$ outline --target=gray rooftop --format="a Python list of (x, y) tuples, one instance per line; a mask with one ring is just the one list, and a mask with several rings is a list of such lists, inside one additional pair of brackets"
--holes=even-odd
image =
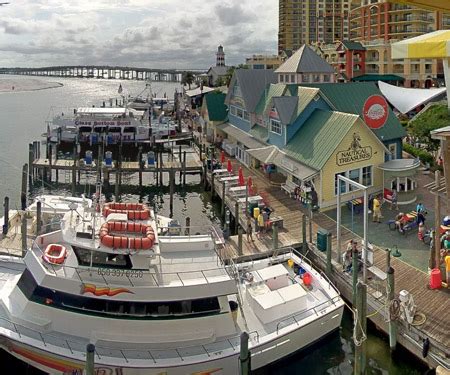
[(286, 125), (291, 123), (292, 118), (297, 106), (298, 102), (298, 97), (292, 96), (285, 96), (281, 97), (275, 97), (272, 99), (277, 111), (282, 124)]
[(229, 87), (230, 87), (229, 91), (225, 100), (225, 104), (229, 105), (229, 101), (232, 95), (232, 88), (237, 81), (240, 87), (243, 99), (245, 103), (247, 111), (251, 113), (255, 112), (255, 109), (266, 87), (272, 83), (277, 83), (277, 77), (273, 70), (261, 69), (236, 69), (234, 73)]
[(334, 68), (318, 55), (309, 47), (304, 45), (298, 50), (286, 61), (274, 72), (276, 73), (335, 73)]

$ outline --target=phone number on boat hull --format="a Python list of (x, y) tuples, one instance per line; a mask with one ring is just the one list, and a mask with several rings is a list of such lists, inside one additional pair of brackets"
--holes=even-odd
[(104, 269), (98, 268), (98, 275), (105, 276), (122, 277), (139, 278), (143, 278), (144, 272), (141, 270), (133, 270), (113, 269)]

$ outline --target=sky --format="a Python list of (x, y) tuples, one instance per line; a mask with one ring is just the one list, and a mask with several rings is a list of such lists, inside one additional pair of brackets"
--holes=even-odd
[(215, 64), (215, 54), (219, 44), (224, 45), (226, 65), (236, 65), (245, 62), (245, 58), (255, 54), (277, 54), (278, 1), (274, 0), (50, 0), (9, 0), (10, 4), (0, 7), (0, 67), (39, 67), (61, 65), (116, 65), (153, 68), (202, 69)]

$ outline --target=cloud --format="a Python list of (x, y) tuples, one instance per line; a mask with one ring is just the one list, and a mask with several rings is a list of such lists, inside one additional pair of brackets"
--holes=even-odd
[(244, 2), (236, 0), (152, 0), (18, 0), (1, 9), (0, 32), (0, 66), (38, 66), (88, 64), (103, 64), (150, 67), (207, 68), (215, 63), (215, 53), (219, 44), (224, 45), (227, 65), (234, 65), (244, 62), (249, 55), (257, 53), (276, 53), (278, 4), (272, 0), (248, 0)]

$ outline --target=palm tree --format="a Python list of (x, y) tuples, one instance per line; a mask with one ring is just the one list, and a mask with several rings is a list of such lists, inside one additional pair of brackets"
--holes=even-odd
[(191, 84), (194, 82), (195, 78), (192, 72), (185, 72), (183, 75), (183, 77), (181, 83), (184, 85), (188, 85), (190, 91), (191, 87)]

